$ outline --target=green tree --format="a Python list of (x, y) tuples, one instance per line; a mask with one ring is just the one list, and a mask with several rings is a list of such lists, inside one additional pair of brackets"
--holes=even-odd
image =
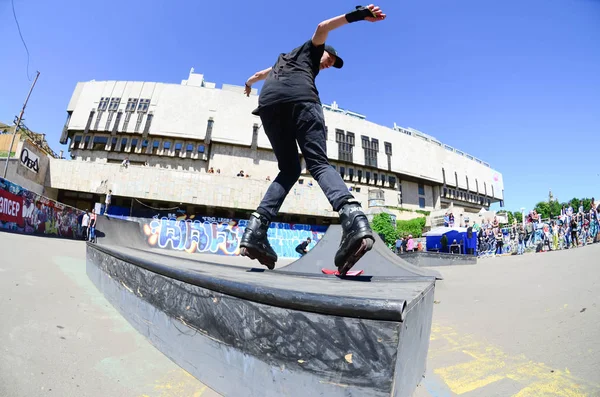
[(393, 224), (390, 215), (386, 213), (381, 213), (374, 216), (372, 223), (372, 227), (374, 231), (380, 235), (384, 240), (387, 245), (394, 244), (397, 237), (396, 229)]
[(551, 215), (550, 205), (547, 201), (543, 201), (538, 203), (537, 203), (535, 207), (534, 208), (537, 213), (540, 214), (542, 218), (549, 218)]
[(397, 225), (396, 229), (397, 231), (397, 235), (402, 236), (406, 236), (410, 234), (414, 237), (421, 237), (425, 226), (426, 218), (417, 218), (410, 220), (401, 220), (397, 221)]
[(523, 219), (522, 218), (522, 213), (519, 211), (514, 211), (513, 214), (513, 219), (516, 219), (518, 223), (522, 223)]

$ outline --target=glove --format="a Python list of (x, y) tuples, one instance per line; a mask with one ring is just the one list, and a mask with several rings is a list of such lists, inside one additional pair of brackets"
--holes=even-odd
[(368, 7), (362, 6), (356, 6), (356, 9), (344, 15), (349, 24), (350, 23), (351, 23), (364, 20), (367, 17), (375, 17), (377, 16), (373, 13), (371, 11)]

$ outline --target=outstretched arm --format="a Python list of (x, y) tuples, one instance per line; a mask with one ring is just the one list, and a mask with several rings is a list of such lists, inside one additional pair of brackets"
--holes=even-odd
[(322, 45), (326, 42), (329, 32), (349, 23), (365, 20), (371, 22), (375, 22), (383, 20), (387, 17), (378, 6), (371, 5), (364, 7), (359, 6), (354, 10), (346, 14), (337, 16), (319, 23), (313, 35), (312, 40), (313, 45), (318, 46)]
[(273, 67), (269, 67), (269, 68), (259, 71), (254, 74), (249, 78), (248, 79), (245, 84), (245, 92), (246, 96), (249, 96), (251, 92), (251, 86), (255, 83), (262, 80), (266, 79), (266, 78), (271, 70), (272, 68)]

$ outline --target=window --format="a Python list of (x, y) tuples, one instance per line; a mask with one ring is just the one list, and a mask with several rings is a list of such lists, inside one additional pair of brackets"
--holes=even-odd
[(340, 165), (339, 171), (340, 175), (342, 178), (342, 180), (345, 176), (345, 167), (341, 166)]
[(126, 138), (122, 138), (121, 141), (121, 145), (119, 149), (119, 151), (124, 152), (127, 145), (128, 139)]
[(82, 140), (82, 136), (80, 135), (76, 135), (72, 141), (71, 149), (72, 148), (77, 149), (79, 146)]
[(442, 195), (443, 197), (447, 197), (448, 193), (447, 189), (445, 186), (443, 189), (443, 195)]
[(206, 145), (210, 144), (212, 136), (212, 131), (214, 123), (214, 120), (211, 118), (210, 117), (207, 123), (207, 128), (204, 141)]
[(137, 108), (137, 112), (140, 113), (145, 113), (147, 112), (149, 107), (150, 99), (140, 99)]
[(205, 151), (205, 145), (201, 144), (199, 144), (197, 148), (197, 152), (200, 153), (204, 153)]
[(94, 131), (98, 131), (99, 129), (99, 124), (101, 120), (103, 112), (102, 111), (98, 111), (96, 121), (94, 127)]
[(357, 172), (358, 181), (360, 182), (362, 179), (363, 175), (363, 171), (360, 169), (358, 169)]
[(149, 146), (149, 141), (146, 139), (145, 138), (142, 142), (142, 147), (141, 145), (142, 150), (141, 151), (142, 153), (146, 153), (147, 152), (148, 144)]
[(117, 137), (113, 137), (111, 143), (111, 150), (116, 150), (117, 142), (118, 144), (118, 139)]
[(125, 111), (128, 112), (134, 112), (137, 106), (138, 99), (136, 98), (129, 98), (126, 107)]
[(454, 150), (451, 146), (445, 145), (444, 144), (445, 149), (449, 151), (453, 152)]
[(252, 139), (251, 144), (251, 148), (252, 150), (256, 150), (257, 149), (257, 145), (258, 133), (259, 128), (258, 124), (254, 124), (253, 126)]
[(138, 140), (139, 139), (135, 138), (131, 140), (131, 151), (134, 152), (135, 152), (138, 145)]
[(93, 143), (92, 150), (104, 150), (108, 142), (108, 138), (106, 137), (99, 136), (95, 136), (93, 140)]
[(160, 141), (159, 140), (155, 140), (153, 141), (152, 150), (152, 154), (157, 154), (159, 149), (160, 143)]
[(120, 99), (122, 98), (111, 98), (110, 104), (108, 110), (113, 112), (117, 110), (120, 103)]
[(108, 97), (102, 97), (99, 103), (98, 107), (98, 111), (103, 111), (107, 110), (109, 99)]
[(122, 116), (122, 112), (120, 111), (118, 112), (117, 113), (117, 117), (116, 115), (115, 123), (113, 127), (112, 132), (115, 133), (118, 131), (118, 127)]
[(178, 142), (178, 143), (175, 144), (175, 154), (176, 156), (180, 156), (181, 155), (181, 151), (183, 146), (183, 144)]
[(131, 116), (132, 113), (131, 112), (127, 112), (125, 118), (123, 126), (123, 131), (126, 132), (127, 130), (128, 126)]
[(164, 141), (163, 144), (163, 155), (169, 155), (170, 150), (171, 146), (171, 142), (167, 141)]
[(367, 171), (365, 174), (366, 182), (369, 183), (370, 183), (371, 177), (371, 172)]
[(110, 124), (111, 124), (114, 113), (115, 112), (111, 112), (113, 111), (109, 112), (107, 120), (105, 127), (105, 130), (108, 131), (110, 130)]
[(378, 140), (373, 138), (369, 142), (369, 138), (366, 136), (361, 136), (363, 151), (364, 149), (365, 161), (365, 165), (372, 167), (377, 167), (377, 155), (379, 147), (378, 146)]
[(378, 180), (378, 173), (375, 173), (373, 174), (374, 184), (377, 184)]
[(390, 188), (395, 188), (396, 182), (396, 178), (397, 177), (389, 175), (388, 180)]
[(421, 208), (425, 208), (425, 198), (421, 197), (419, 199), (419, 207)]
[(151, 123), (153, 119), (153, 113), (151, 112), (149, 112), (147, 116), (145, 125), (143, 133), (146, 134), (148, 134), (150, 129)]
[(91, 136), (89, 135), (85, 137), (84, 144), (84, 149), (88, 149), (89, 148), (89, 144), (91, 139)]
[(382, 185), (384, 185), (386, 180), (386, 176), (383, 174), (381, 174), (381, 181)]
[(143, 119), (144, 114), (142, 113), (138, 113), (137, 120), (134, 128), (134, 132), (139, 132), (140, 127)]
[(385, 150), (385, 154), (391, 156), (392, 154), (392, 144), (389, 142), (384, 142)]
[(446, 169), (442, 168), (442, 172), (443, 184), (446, 185), (446, 177), (445, 170)]
[(354, 174), (354, 170), (353, 168), (349, 168), (348, 171), (348, 175), (350, 180), (353, 180)]
[(425, 191), (424, 186), (423, 184), (418, 184), (418, 194), (421, 195), (425, 195)]
[(189, 153), (191, 155), (194, 149), (194, 145), (192, 144), (187, 144), (186, 147), (186, 156)]
[(345, 135), (343, 130), (336, 129), (336, 141), (338, 144), (338, 160), (348, 162), (353, 162), (353, 151), (355, 137), (353, 132), (347, 132)]

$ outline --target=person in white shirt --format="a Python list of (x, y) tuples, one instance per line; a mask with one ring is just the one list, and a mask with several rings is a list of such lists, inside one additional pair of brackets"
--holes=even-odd
[(88, 211), (85, 211), (85, 212), (82, 219), (82, 227), (83, 235), (86, 241), (88, 238), (88, 228), (90, 221), (90, 217)]
[(105, 207), (104, 214), (107, 215), (108, 215), (110, 204), (111, 206), (112, 196), (112, 190), (109, 190), (109, 192), (106, 197), (105, 202)]

